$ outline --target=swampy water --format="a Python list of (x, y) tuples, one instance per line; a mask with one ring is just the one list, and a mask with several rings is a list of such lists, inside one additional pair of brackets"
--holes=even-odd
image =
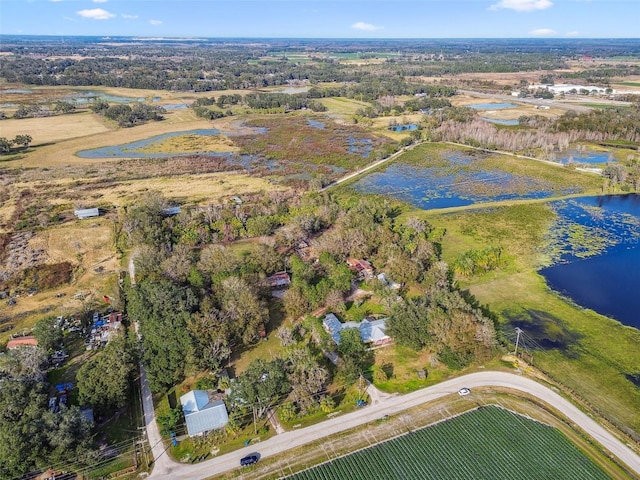
[(540, 271), (549, 286), (582, 306), (615, 319), (626, 325), (640, 328), (640, 194), (586, 197), (564, 201), (553, 202), (553, 207), (558, 214), (558, 219), (552, 229), (553, 243), (562, 247), (555, 253), (555, 264)]
[(432, 209), (465, 206), (476, 203), (516, 199), (537, 199), (549, 197), (556, 193), (552, 185), (538, 179), (513, 174), (497, 169), (484, 169), (477, 166), (479, 160), (471, 155), (460, 153), (446, 154), (447, 166), (437, 162), (434, 166), (396, 162), (382, 170), (374, 172), (361, 178), (351, 185), (358, 192), (388, 195), (423, 209)]

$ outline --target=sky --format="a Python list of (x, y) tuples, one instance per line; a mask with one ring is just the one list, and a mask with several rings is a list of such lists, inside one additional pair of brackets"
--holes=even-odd
[(640, 38), (640, 0), (315, 0), (0, 0), (0, 34), (69, 36), (80, 35), (156, 37), (355, 38)]

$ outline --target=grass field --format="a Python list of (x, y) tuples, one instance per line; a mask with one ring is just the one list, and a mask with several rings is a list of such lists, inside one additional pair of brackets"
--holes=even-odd
[(462, 415), (450, 420), (422, 429), (302, 472), (286, 478), (294, 480), (310, 480), (334, 478), (370, 479), (375, 465), (375, 477), (387, 479), (463, 479), (490, 480), (501, 478), (531, 480), (552, 478), (573, 479), (608, 479), (607, 475), (591, 462), (558, 431), (550, 427), (497, 407), (488, 406)]

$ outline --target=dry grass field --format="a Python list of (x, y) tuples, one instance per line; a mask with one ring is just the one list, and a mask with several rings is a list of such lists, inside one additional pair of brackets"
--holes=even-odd
[(110, 125), (97, 115), (86, 111), (73, 114), (62, 115), (40, 118), (10, 119), (4, 120), (1, 125), (1, 136), (8, 138), (13, 138), (17, 135), (28, 134), (33, 138), (32, 146), (36, 147), (42, 145), (57, 143), (69, 139), (90, 136), (107, 132), (114, 131), (117, 127)]

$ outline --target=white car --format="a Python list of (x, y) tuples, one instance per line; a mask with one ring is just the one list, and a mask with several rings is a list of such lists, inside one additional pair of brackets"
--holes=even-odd
[(458, 393), (461, 396), (465, 396), (470, 394), (471, 392), (469, 388), (464, 387), (459, 390)]

